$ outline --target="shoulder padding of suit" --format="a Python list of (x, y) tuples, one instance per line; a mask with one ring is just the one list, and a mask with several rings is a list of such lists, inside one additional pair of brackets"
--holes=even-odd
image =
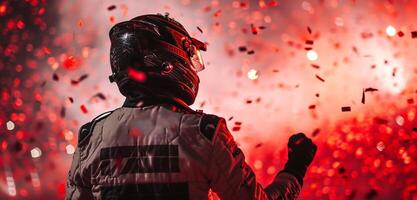
[(79, 144), (90, 139), (88, 138), (90, 137), (96, 123), (108, 117), (113, 111), (109, 111), (104, 113), (103, 113), (94, 118), (91, 122), (89, 122), (81, 126), (79, 133), (78, 140), (78, 144)]
[(208, 114), (204, 114), (202, 117), (202, 118), (199, 125), (200, 131), (209, 141), (212, 141), (214, 137), (216, 130), (217, 127), (219, 123), (222, 118), (219, 117), (215, 115)]

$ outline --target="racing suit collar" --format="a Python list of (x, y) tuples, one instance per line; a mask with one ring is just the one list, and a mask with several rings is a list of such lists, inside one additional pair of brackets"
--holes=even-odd
[(173, 111), (176, 111), (188, 113), (194, 113), (195, 111), (188, 107), (178, 103), (173, 100), (168, 99), (164, 99), (155, 97), (151, 97), (147, 95), (139, 94), (140, 95), (130, 96), (126, 97), (122, 107), (136, 108), (140, 108), (152, 106), (161, 106)]

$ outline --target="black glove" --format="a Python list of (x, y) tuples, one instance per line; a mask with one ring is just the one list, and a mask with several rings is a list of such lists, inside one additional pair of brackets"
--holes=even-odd
[(311, 163), (315, 155), (317, 150), (317, 146), (313, 143), (311, 139), (307, 137), (302, 133), (297, 134), (293, 135), (289, 138), (288, 147), (288, 160), (284, 168), (281, 172), (286, 172), (291, 174), (295, 176), (302, 187), (304, 177), (308, 167)]

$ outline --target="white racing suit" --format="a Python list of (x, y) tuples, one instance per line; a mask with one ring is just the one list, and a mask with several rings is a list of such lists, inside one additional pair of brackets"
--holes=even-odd
[(209, 189), (215, 192), (222, 200), (261, 200), (284, 199), (296, 199), (299, 194), (301, 187), (296, 178), (292, 174), (280, 172), (270, 185), (264, 188), (257, 182), (254, 173), (245, 161), (244, 154), (237, 146), (226, 126), (225, 120), (216, 116), (186, 110), (170, 105), (154, 105), (135, 107), (125, 103), (124, 106), (111, 112), (105, 113), (81, 127), (78, 142), (78, 146), (74, 154), (67, 182), (66, 193), (66, 199), (115, 199), (172, 200), (200, 200), (207, 199)]

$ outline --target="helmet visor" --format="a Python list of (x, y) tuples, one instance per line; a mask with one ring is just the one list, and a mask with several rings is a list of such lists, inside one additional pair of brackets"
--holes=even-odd
[(204, 62), (200, 52), (195, 45), (191, 45), (190, 51), (191, 49), (190, 56), (191, 64), (194, 71), (199, 72), (203, 70), (204, 70), (205, 66), (204, 67)]

